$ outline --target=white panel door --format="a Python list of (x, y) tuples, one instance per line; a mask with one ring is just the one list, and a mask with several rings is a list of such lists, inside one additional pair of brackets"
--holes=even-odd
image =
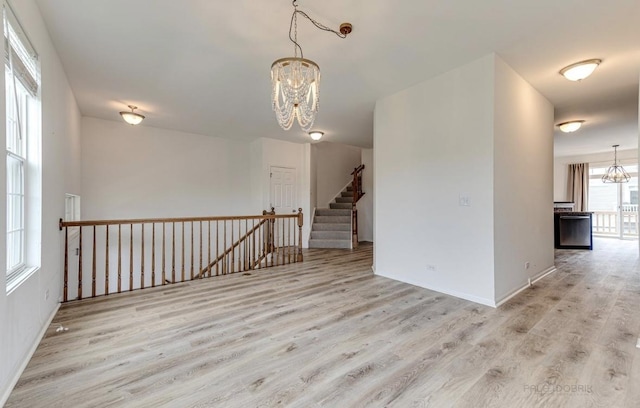
[(297, 211), (296, 194), (296, 176), (295, 178), (296, 168), (289, 168), (272, 166), (270, 169), (270, 199), (271, 207), (274, 207), (276, 214), (289, 214)]

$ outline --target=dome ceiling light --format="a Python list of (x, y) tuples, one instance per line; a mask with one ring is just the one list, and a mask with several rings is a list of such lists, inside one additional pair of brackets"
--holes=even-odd
[(602, 61), (603, 60), (597, 59), (591, 59), (572, 64), (560, 70), (560, 74), (570, 81), (580, 81), (588, 77), (592, 74)]
[(317, 141), (321, 139), (324, 134), (323, 132), (319, 131), (311, 131), (310, 133), (309, 131), (309, 136), (315, 141)]
[(131, 112), (125, 111), (121, 111), (120, 114), (125, 121), (129, 124), (133, 125), (137, 125), (141, 123), (145, 117), (145, 116), (142, 115), (133, 111), (136, 109), (138, 109), (137, 106), (132, 105), (128, 105), (128, 106), (131, 110)]
[(565, 133), (569, 133), (574, 132), (581, 128), (582, 124), (586, 121), (583, 120), (578, 120), (574, 121), (570, 121), (561, 123), (557, 125), (561, 131)]

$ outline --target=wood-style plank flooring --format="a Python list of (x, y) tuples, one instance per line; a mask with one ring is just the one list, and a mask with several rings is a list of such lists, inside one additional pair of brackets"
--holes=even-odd
[[(472, 407), (640, 407), (640, 350), (635, 346), (640, 333), (640, 271), (637, 242), (599, 239), (593, 251), (561, 250), (556, 253), (557, 270), (497, 310), (371, 274), (372, 245), (363, 245), (357, 250), (308, 250), (303, 264), (216, 278), (65, 304), (59, 311), (9, 399), (7, 407)], [(58, 323), (68, 327), (70, 331), (57, 333)]]

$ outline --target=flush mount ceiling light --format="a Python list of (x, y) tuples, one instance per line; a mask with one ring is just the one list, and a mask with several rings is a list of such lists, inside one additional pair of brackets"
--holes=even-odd
[(315, 141), (317, 141), (321, 139), (324, 134), (323, 132), (319, 131), (311, 131), (310, 133), (309, 131), (309, 136)]
[(303, 131), (309, 131), (313, 125), (318, 110), (320, 75), (319, 66), (311, 60), (304, 58), (303, 52), (297, 38), (297, 20), (298, 14), (307, 19), (316, 27), (324, 31), (331, 32), (344, 39), (352, 30), (352, 25), (344, 22), (340, 27), (338, 32), (316, 21), (305, 13), (297, 8), (296, 0), (292, 1), (294, 9), (291, 19), (289, 31), (289, 38), (294, 45), (294, 57), (279, 58), (271, 65), (272, 97), (272, 104), (279, 125), (285, 130), (290, 130), (295, 118)]
[(612, 146), (614, 149), (614, 164), (608, 168), (607, 172), (602, 176), (603, 183), (622, 183), (629, 182), (631, 177), (625, 170), (622, 165), (618, 165), (617, 158), (617, 147), (620, 146), (616, 144)]
[(582, 124), (586, 121), (582, 120), (577, 120), (575, 121), (570, 121), (561, 123), (557, 125), (562, 132), (567, 133), (574, 132), (581, 128)]
[(136, 109), (138, 109), (137, 106), (129, 105), (128, 106), (131, 110), (131, 112), (125, 111), (121, 111), (120, 114), (124, 120), (128, 123), (132, 125), (136, 125), (140, 124), (145, 117), (146, 116), (144, 116), (133, 111)]
[(598, 66), (602, 61), (599, 59), (591, 59), (572, 64), (560, 70), (560, 74), (570, 81), (579, 81), (586, 78), (591, 75)]

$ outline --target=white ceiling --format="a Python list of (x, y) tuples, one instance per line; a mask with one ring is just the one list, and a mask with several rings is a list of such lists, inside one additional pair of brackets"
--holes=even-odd
[[(345, 40), (313, 28), (310, 22), (299, 20), (299, 40), (307, 57), (319, 63), (322, 73), (320, 111), (314, 127), (325, 132), (325, 140), (367, 147), (372, 147), (373, 109), (376, 100), (492, 52), (497, 53), (556, 106), (556, 123), (571, 119), (587, 120), (582, 130), (565, 136), (556, 131), (556, 156), (610, 151), (612, 143), (621, 144), (621, 150), (638, 146), (638, 97), (640, 70), (640, 0), (547, 0), (525, 1), (503, 0), (406, 0), (400, 3), (386, 0), (298, 0), (299, 8), (323, 23), (336, 29), (344, 20), (352, 23), (355, 31)], [(305, 143), (308, 139), (296, 124), (289, 132), (279, 129), (270, 105), (270, 65), (275, 59), (292, 55), (293, 48), (287, 36), (292, 8), (289, 0), (183, 0), (90, 0), (36, 0), (61, 58), (83, 115), (120, 121), (118, 112), (135, 103), (146, 116), (145, 125), (215, 136), (252, 139), (263, 136)], [(601, 58), (603, 63), (590, 78), (578, 83), (569, 82), (557, 73), (565, 65), (589, 58)]]

